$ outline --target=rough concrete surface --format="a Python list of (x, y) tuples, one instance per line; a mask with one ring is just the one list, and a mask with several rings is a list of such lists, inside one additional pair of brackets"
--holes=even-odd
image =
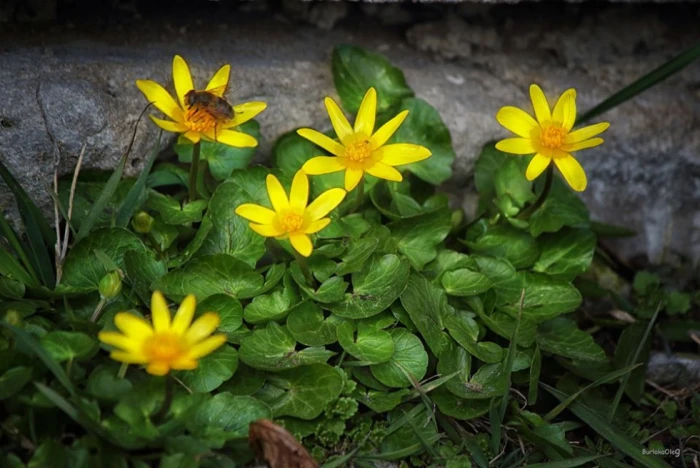
[[(269, 12), (205, 19), (143, 20), (117, 26), (85, 28), (56, 27), (39, 33), (15, 31), (0, 38), (0, 157), (43, 208), (51, 205), (43, 183), (52, 177), (54, 153), (47, 126), (62, 151), (61, 174), (71, 171), (83, 144), (87, 144), (85, 167), (111, 169), (127, 147), (132, 128), (145, 103), (133, 81), (146, 77), (171, 86), (170, 67), (173, 54), (182, 54), (190, 63), (197, 83), (203, 84), (222, 63), (233, 65), (233, 101), (263, 100), (270, 104), (260, 118), (263, 138), (259, 154), (264, 158), (276, 137), (299, 126), (329, 127), (322, 101), (326, 94), (334, 95), (329, 56), (335, 44), (352, 43), (380, 51), (403, 70), (416, 93), (437, 108), (451, 131), (457, 155), (454, 179), (444, 186), (468, 209), (474, 206), (472, 175), (474, 161), (485, 142), (508, 135), (493, 118), (501, 105), (528, 107), (527, 88), (532, 82), (539, 83), (551, 99), (572, 85), (578, 89), (578, 109), (590, 107), (700, 39), (698, 7), (607, 6), (600, 8), (557, 7), (540, 4), (522, 7), (420, 9), (409, 13), (390, 4), (397, 14), (387, 14), (381, 5), (360, 6), (349, 12), (334, 8), (330, 17), (318, 14), (324, 28), (289, 19), (290, 15)], [(596, 219), (636, 228), (641, 236), (617, 245), (624, 257), (643, 252), (658, 261), (666, 249), (673, 248), (697, 258), (700, 252), (700, 64), (695, 63), (679, 74), (600, 118), (612, 122), (604, 146), (578, 153), (589, 177), (589, 187), (583, 196)], [(128, 174), (136, 174), (155, 141), (156, 130), (148, 120), (140, 125)], [(0, 185), (0, 207), (10, 208), (10, 199), (5, 188)]]

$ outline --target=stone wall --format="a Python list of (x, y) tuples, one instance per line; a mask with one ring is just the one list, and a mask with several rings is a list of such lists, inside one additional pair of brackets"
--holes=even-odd
[[(132, 128), (145, 103), (133, 81), (143, 77), (169, 84), (172, 55), (179, 53), (189, 61), (200, 84), (223, 63), (233, 64), (233, 100), (265, 100), (270, 106), (260, 117), (263, 136), (259, 157), (264, 160), (275, 137), (300, 125), (328, 126), (321, 99), (334, 91), (330, 69), (331, 48), (338, 43), (352, 43), (382, 52), (403, 69), (415, 92), (439, 109), (452, 134), (457, 155), (454, 179), (445, 186), (466, 209), (473, 209), (475, 198), (471, 178), (474, 160), (486, 142), (506, 135), (493, 118), (501, 105), (528, 106), (528, 84), (538, 82), (551, 97), (572, 86), (577, 88), (579, 109), (587, 109), (700, 39), (700, 8), (696, 5), (643, 6), (621, 5), (557, 5), (550, 3), (490, 7), (482, 5), (432, 6), (331, 4), (324, 6), (285, 2), (284, 9), (268, 9), (264, 3), (246, 4), (240, 9), (198, 13), (176, 8), (160, 17), (153, 12), (129, 14), (126, 19), (60, 23), (47, 27), (8, 27), (0, 35), (0, 157), (35, 199), (47, 210), (52, 204), (43, 184), (51, 181), (55, 158), (50, 132), (60, 148), (60, 173), (71, 172), (83, 144), (87, 145), (85, 168), (112, 169), (128, 144)], [(596, 218), (638, 229), (640, 236), (617, 246), (625, 257), (642, 252), (659, 261), (669, 247), (697, 258), (700, 253), (700, 94), (700, 61), (667, 81), (601, 117), (613, 123), (603, 146), (579, 154), (591, 181), (584, 197)], [(155, 143), (156, 129), (148, 121), (141, 124), (127, 172), (134, 175)], [(5, 187), (0, 185), (0, 206), (12, 212), (11, 200)]]

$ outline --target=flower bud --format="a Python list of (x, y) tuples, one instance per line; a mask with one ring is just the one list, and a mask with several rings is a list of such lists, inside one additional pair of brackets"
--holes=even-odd
[(460, 209), (456, 209), (458, 210), (453, 210), (451, 214), (451, 222), (452, 230), (454, 230), (461, 226), (464, 220), (464, 212)]
[(153, 217), (151, 217), (146, 211), (141, 211), (134, 216), (132, 220), (132, 226), (134, 230), (138, 233), (143, 234), (147, 234), (151, 231), (154, 221)]
[(11, 309), (9, 309), (5, 314), (4, 319), (7, 323), (11, 325), (16, 326), (20, 325), (22, 318), (20, 314), (17, 310)]
[(122, 279), (120, 273), (116, 271), (114, 271), (104, 276), (100, 281), (99, 286), (99, 290), (101, 297), (107, 299), (111, 299), (117, 296), (121, 292), (122, 286)]

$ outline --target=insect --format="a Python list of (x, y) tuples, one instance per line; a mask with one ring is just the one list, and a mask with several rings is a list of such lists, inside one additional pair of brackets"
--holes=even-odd
[(313, 459), (308, 452), (288, 431), (268, 420), (264, 419), (260, 419), (250, 424), (249, 431), (249, 445), (259, 459), (264, 460), (270, 468), (318, 468), (319, 465)]
[(206, 112), (211, 117), (220, 122), (230, 121), (234, 116), (234, 111), (233, 107), (225, 98), (221, 96), (227, 85), (218, 88), (214, 88), (210, 90), (192, 90), (185, 94), (185, 103), (189, 109), (195, 109), (191, 116), (196, 118), (197, 112)]

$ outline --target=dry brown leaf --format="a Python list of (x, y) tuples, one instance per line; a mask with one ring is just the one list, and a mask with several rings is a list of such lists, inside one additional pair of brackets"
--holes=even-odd
[(319, 468), (318, 463), (313, 459), (305, 448), (287, 430), (267, 419), (261, 419), (251, 424), (249, 430), (249, 445), (258, 458), (265, 461), (270, 468)]

